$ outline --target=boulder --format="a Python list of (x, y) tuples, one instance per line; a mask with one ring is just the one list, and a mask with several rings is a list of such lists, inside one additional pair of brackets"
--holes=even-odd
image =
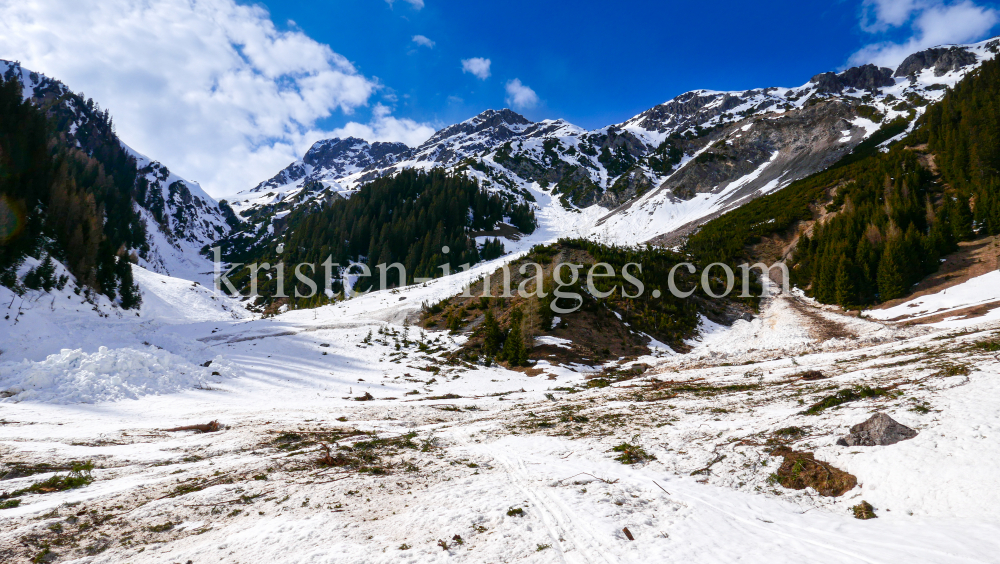
[(887, 446), (915, 437), (918, 432), (897, 422), (884, 413), (877, 413), (864, 422), (851, 427), (851, 433), (839, 439), (836, 444), (843, 446)]

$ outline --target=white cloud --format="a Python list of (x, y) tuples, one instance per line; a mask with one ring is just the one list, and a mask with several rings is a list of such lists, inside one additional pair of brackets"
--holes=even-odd
[[(184, 177), (201, 182), (208, 192), (221, 197), (252, 186), (301, 156), (312, 142), (327, 135), (315, 123), (339, 111), (349, 114), (365, 105), (380, 87), (377, 80), (362, 76), (347, 59), (297, 30), (278, 31), (262, 7), (237, 4), (236, 0), (163, 0), (139, 2), (129, 0), (0, 0), (0, 58), (17, 59), (26, 67), (63, 81), (71, 88), (93, 98), (112, 113), (121, 139), (137, 150), (159, 160)], [(416, 139), (425, 127), (408, 120), (396, 120), (384, 112), (373, 117), (369, 132), (379, 138)]]
[(892, 27), (898, 27), (908, 22), (913, 12), (920, 6), (924, 4), (924, 0), (865, 0), (862, 7), (863, 11), (861, 25), (862, 29), (870, 33), (875, 33), (885, 31)]
[[(424, 0), (404, 0), (409, 4), (415, 9), (418, 10), (422, 9), (425, 5)], [(395, 0), (386, 0), (390, 7), (394, 6)]]
[(425, 47), (432, 48), (435, 46), (435, 42), (427, 37), (423, 35), (416, 35), (412, 37), (412, 41), (417, 44)]
[(491, 60), (486, 58), (475, 57), (468, 59), (461, 60), (463, 72), (472, 74), (482, 80), (487, 79), (491, 74), (490, 68), (491, 66)]
[(909, 39), (901, 43), (879, 42), (866, 46), (850, 57), (849, 64), (853, 65), (871, 63), (881, 66), (896, 67), (908, 54), (937, 45), (974, 42), (986, 36), (1000, 21), (1000, 11), (978, 5), (969, 0), (948, 4), (938, 0), (867, 0), (861, 24), (863, 30), (877, 34), (909, 23), (912, 33)]
[(510, 104), (519, 109), (527, 109), (536, 106), (539, 100), (537, 94), (529, 87), (521, 83), (521, 81), (516, 78), (506, 83), (506, 90), (507, 94), (506, 101)]
[(327, 134), (326, 137), (337, 137), (344, 138), (353, 136), (371, 141), (382, 141), (401, 142), (414, 148), (432, 136), (436, 130), (429, 125), (417, 122), (410, 119), (393, 117), (389, 108), (381, 104), (376, 104), (373, 110), (373, 119), (367, 124), (352, 122)]

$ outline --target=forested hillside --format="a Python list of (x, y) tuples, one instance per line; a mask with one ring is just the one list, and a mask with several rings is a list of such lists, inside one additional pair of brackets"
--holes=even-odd
[[(15, 77), (0, 81), (0, 242), (0, 283), (22, 293), (26, 287), (50, 289), (67, 281), (54, 279), (52, 257), (65, 264), (80, 284), (118, 300), (125, 309), (137, 306), (141, 298), (132, 279), (128, 250), (145, 246), (145, 230), (134, 209), (132, 192), (136, 183), (136, 163), (115, 138), (110, 116), (76, 94), (51, 92), (39, 108), (22, 98), (22, 85)], [(94, 118), (85, 132), (79, 132), (74, 138), (85, 142), (68, 144), (66, 132), (70, 122), (60, 110), (67, 96), (80, 112), (89, 112)], [(20, 282), (16, 271), (28, 256), (37, 258), (42, 262)]]
[[(324, 285), (322, 263), (328, 259), (344, 267), (357, 263), (368, 265), (373, 278), (359, 280), (357, 289), (366, 290), (379, 281), (376, 265), (398, 263), (405, 267), (407, 279), (401, 280), (396, 269), (388, 270), (387, 285), (391, 287), (412, 283), (417, 278), (442, 276), (440, 265), (448, 264), (453, 273), (461, 266), (495, 258), (503, 254), (503, 244), (495, 237), (478, 246), (474, 234), (493, 231), (505, 218), (522, 232), (529, 233), (535, 229), (534, 213), (526, 204), (513, 204), (479, 187), (478, 183), (460, 174), (449, 174), (439, 168), (428, 173), (408, 169), (392, 177), (382, 178), (364, 186), (348, 199), (338, 199), (320, 211), (298, 209), (288, 216), (286, 230), (281, 238), (285, 251), (279, 258), (270, 244), (254, 246), (249, 252), (238, 251), (240, 244), (223, 249), (225, 259), (236, 262), (273, 261), (280, 260), (288, 264), (310, 263), (316, 265), (316, 271), (309, 276), (322, 289)], [(261, 280), (259, 293), (270, 303), (278, 293), (275, 280)], [(232, 277), (241, 288), (249, 288), (249, 274), (245, 271)], [(311, 299), (294, 301), (298, 306), (319, 304), (326, 299), (318, 295)], [(305, 294), (310, 291), (300, 283), (299, 289)], [(284, 292), (295, 298), (290, 288)]]
[(784, 234), (816, 216), (816, 205), (835, 215), (815, 227), (811, 236), (802, 235), (791, 260), (793, 281), (823, 303), (857, 306), (887, 301), (907, 295), (912, 285), (938, 269), (940, 257), (956, 249), (958, 241), (1000, 233), (999, 171), (1000, 167), (1000, 61), (990, 60), (947, 94), (940, 103), (930, 106), (913, 133), (893, 144), (887, 152), (876, 151), (876, 145), (902, 132), (890, 124), (834, 167), (795, 183), (782, 191), (759, 199), (710, 222), (688, 240), (687, 250), (703, 261), (734, 262), (751, 257), (751, 246), (767, 235)]

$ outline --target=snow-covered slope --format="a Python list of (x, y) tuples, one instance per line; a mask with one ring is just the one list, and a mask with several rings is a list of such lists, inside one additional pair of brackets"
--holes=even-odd
[(256, 242), (275, 215), (303, 205), (319, 206), (350, 193), (366, 181), (404, 169), (441, 167), (475, 176), (485, 187), (530, 201), (529, 192), (545, 192), (552, 203), (570, 209), (590, 208), (590, 215), (600, 218), (586, 235), (609, 242), (632, 243), (690, 230), (709, 218), (831, 165), (885, 125), (901, 118), (911, 123), (932, 102), (984, 60), (994, 57), (1000, 41), (995, 39), (972, 45), (934, 48), (910, 55), (896, 70), (870, 65), (816, 75), (802, 87), (777, 87), (729, 92), (699, 90), (685, 93), (619, 124), (588, 131), (560, 120), (532, 123), (511, 110), (487, 111), (466, 121), (443, 129), (413, 150), (399, 144), (369, 143), (354, 138), (318, 141), (301, 161), (293, 163), (271, 179), (237, 197), (232, 207), (252, 225), (240, 229), (252, 231)]
[(162, 273), (206, 281), (204, 273), (211, 272), (212, 264), (198, 254), (202, 248), (230, 231), (226, 218), (226, 209), (201, 189), (198, 184), (171, 173), (166, 166), (128, 147), (111, 131), (110, 136), (104, 131), (106, 114), (91, 100), (85, 100), (59, 81), (21, 67), (19, 63), (0, 60), (0, 74), (7, 80), (16, 77), (22, 82), (24, 98), (46, 109), (69, 144), (91, 154), (106, 142), (120, 143), (136, 160), (137, 177), (134, 195), (137, 210), (145, 222), (148, 249), (136, 249), (143, 265)]
[[(460, 291), (462, 275), (438, 279), (400, 296), (386, 291), (320, 308), (253, 320), (233, 318), (192, 284), (136, 270), (146, 296), (159, 284), (166, 306), (144, 303), (143, 317), (90, 317), (63, 304), (38, 303), (22, 324), (48, 316), (104, 336), (105, 348), (76, 336), (69, 349), (20, 362), (19, 344), (0, 340), (0, 392), (0, 443), (5, 491), (16, 492), (43, 481), (71, 461), (94, 461), (93, 483), (75, 489), (19, 493), (0, 510), (0, 558), (25, 562), (40, 554), (95, 564), (148, 559), (179, 562), (219, 559), (255, 563), (330, 562), (479, 562), (504, 560), (590, 562), (990, 562), (997, 545), (997, 450), (990, 441), (999, 426), (1000, 364), (978, 344), (995, 339), (996, 321), (954, 333), (943, 329), (897, 328), (841, 315), (787, 295), (763, 304), (762, 321), (783, 325), (780, 339), (761, 326), (716, 327), (690, 354), (642, 357), (649, 370), (642, 376), (595, 389), (581, 372), (553, 370), (534, 376), (502, 367), (451, 365), (445, 359), (466, 337), (400, 323), (423, 300)], [(776, 445), (812, 454), (825, 467), (851, 472), (858, 482), (839, 497), (784, 487), (775, 477), (784, 463)], [(878, 411), (917, 431), (915, 438), (887, 446), (838, 446), (835, 440)], [(893, 393), (849, 402), (812, 415), (802, 410), (839, 390), (860, 386), (889, 389)], [(219, 432), (198, 433), (167, 430), (216, 420)], [(880, 518), (858, 521), (850, 509), (865, 500)], [(866, 338), (854, 340), (827, 335), (830, 323)], [(320, 463), (326, 443), (343, 464)], [(622, 444), (644, 458), (623, 464)], [(802, 379), (806, 370), (821, 373), (818, 381)], [(349, 461), (366, 456), (361, 470)]]

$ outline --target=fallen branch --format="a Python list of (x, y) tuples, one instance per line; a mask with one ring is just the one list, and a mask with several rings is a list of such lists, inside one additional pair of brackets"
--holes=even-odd
[(671, 494), (656, 482), (654, 481), (652, 482), (663, 491), (669, 495), (673, 495)]
[(205, 424), (182, 426), (168, 429), (164, 429), (161, 431), (167, 432), (190, 431), (198, 431), (204, 433), (220, 431), (219, 430), (223, 427), (215, 420)]
[(693, 476), (702, 474), (706, 474), (710, 471), (711, 467), (722, 460), (726, 458), (726, 455), (720, 455), (709, 463), (706, 467), (694, 471), (689, 475)]

